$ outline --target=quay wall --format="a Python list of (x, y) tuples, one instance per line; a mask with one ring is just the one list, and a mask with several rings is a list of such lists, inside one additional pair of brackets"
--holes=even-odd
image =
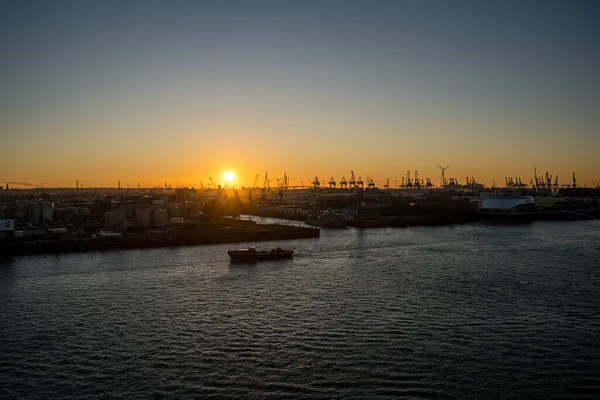
[(5, 249), (7, 255), (22, 255), (48, 253), (77, 252), (86, 251), (143, 248), (213, 244), (235, 243), (313, 238), (320, 237), (320, 229), (276, 225), (270, 229), (250, 230), (246, 229), (240, 230), (223, 230), (159, 236), (153, 235), (145, 235), (127, 236), (112, 238), (83, 238), (70, 240), (52, 241), (21, 242), (13, 243)]

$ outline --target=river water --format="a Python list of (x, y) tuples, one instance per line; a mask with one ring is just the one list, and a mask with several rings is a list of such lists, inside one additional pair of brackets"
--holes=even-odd
[(183, 399), (212, 398), (331, 398), (348, 399), (385, 398), (595, 398), (600, 392), (600, 221), (542, 222), (519, 225), (474, 224), (431, 228), (322, 230), (321, 238), (263, 243), (267, 246), (296, 247), (294, 259), (250, 264), (231, 264), (226, 251), (236, 246), (217, 245), (19, 257), (0, 262), (0, 397), (4, 399), (63, 398)]

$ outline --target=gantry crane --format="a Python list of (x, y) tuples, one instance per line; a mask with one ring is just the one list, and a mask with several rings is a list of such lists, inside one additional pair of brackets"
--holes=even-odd
[(348, 183), (349, 183), (350, 190), (356, 187), (356, 181), (355, 176), (353, 171), (351, 171), (351, 177)]
[(348, 183), (345, 178), (346, 177), (342, 177), (339, 184), (340, 184), (340, 188), (346, 188), (348, 187)]
[(365, 188), (364, 187), (364, 183), (361, 177), (359, 176), (357, 181), (356, 182), (356, 186), (360, 188), (361, 189)]
[(375, 184), (372, 178), (370, 178), (367, 174), (367, 180), (366, 178), (367, 184), (368, 189), (373, 189), (375, 186)]

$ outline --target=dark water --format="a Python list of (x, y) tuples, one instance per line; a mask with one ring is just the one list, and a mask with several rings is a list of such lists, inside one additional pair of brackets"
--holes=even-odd
[(122, 398), (126, 399), (243, 398), (595, 398), (600, 392), (600, 221), (594, 222), (540, 223), (514, 226), (474, 225), (434, 228), (355, 230), (323, 230), (321, 238), (268, 244), (297, 247), (295, 259), (247, 265), (229, 263), (226, 245), (21, 257), (0, 264), (0, 398)]

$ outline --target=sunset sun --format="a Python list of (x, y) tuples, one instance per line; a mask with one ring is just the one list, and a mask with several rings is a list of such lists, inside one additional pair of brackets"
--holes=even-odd
[(234, 178), (234, 173), (230, 171), (227, 171), (224, 175), (224, 177), (225, 181), (229, 183), (233, 182)]

